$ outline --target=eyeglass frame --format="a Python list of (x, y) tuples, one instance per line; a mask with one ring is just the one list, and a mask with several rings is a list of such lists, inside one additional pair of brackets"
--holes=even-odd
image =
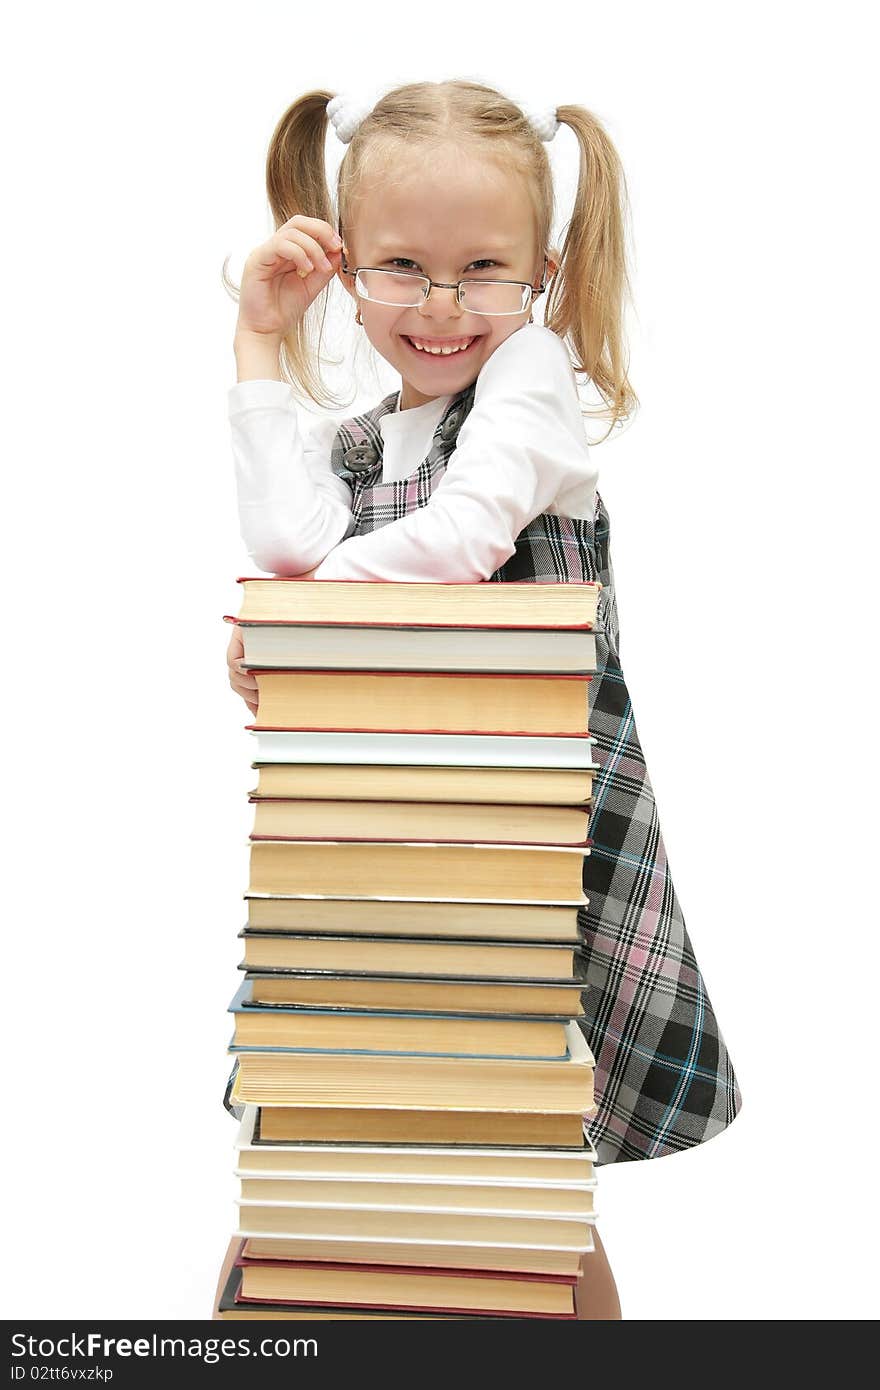
[[(428, 276), (414, 272), (398, 271), (388, 271), (384, 267), (358, 266), (353, 269), (345, 264), (346, 259), (344, 250), (342, 256), (343, 263), (340, 267), (341, 273), (356, 277), (360, 270), (374, 270), (389, 274), (396, 274), (402, 277), (408, 276), (428, 282), (422, 303), (426, 303), (433, 288), (450, 288), (455, 290), (457, 306), (470, 312), (461, 302), (462, 286), (469, 283), (516, 284), (531, 291), (531, 300), (529, 306), (517, 311), (509, 311), (483, 315), (487, 317), (508, 317), (527, 312), (533, 304), (535, 298), (544, 293), (547, 287), (546, 275), (549, 257), (544, 253), (541, 277), (541, 285), (536, 289), (531, 283), (512, 280), (464, 279), (453, 283), (435, 282)], [(341, 220), (338, 225), (339, 238), (342, 238)], [(368, 296), (360, 295), (369, 302), (383, 302), (370, 300)], [(400, 307), (419, 307), (416, 305)]]

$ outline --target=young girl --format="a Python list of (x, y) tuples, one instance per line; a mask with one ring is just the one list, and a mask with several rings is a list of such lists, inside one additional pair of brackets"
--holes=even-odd
[[(590, 726), (597, 763), (583, 886), (590, 903), (580, 911), (588, 973), (583, 1029), (596, 1059), (597, 1112), (588, 1125), (601, 1163), (660, 1157), (701, 1142), (725, 1129), (741, 1107), (739, 1088), (692, 950), (667, 863), (658, 817), (620, 661), (609, 525), (583, 429), (575, 369), (598, 387), (613, 425), (636, 405), (623, 362), (625, 184), (616, 151), (596, 118), (579, 105), (531, 113), (488, 87), (465, 80), (400, 86), (372, 104), (310, 91), (291, 106), (273, 134), (266, 177), (277, 232), (248, 256), (242, 279), (235, 343), (239, 382), (228, 392), (242, 534), (253, 562), (265, 572), (333, 579), (411, 582), (600, 582), (598, 666), (590, 688)], [(289, 381), (297, 381), (316, 404), (327, 404), (303, 316), (334, 278), (342, 282), (369, 343), (400, 373), (401, 387), (364, 413), (342, 423), (327, 417), (304, 436)], [(549, 243), (555, 201), (546, 145), (563, 122), (579, 141), (580, 169), (574, 209), (561, 251)], [(584, 1261), (586, 1316), (620, 1316), (610, 1272), (598, 1239), (595, 1255)], [(324, 149), (328, 120), (349, 147), (339, 170), (334, 216), (325, 172)], [(255, 680), (241, 670), (241, 641), (235, 631), (228, 652), (231, 684), (256, 711)], [(533, 305), (549, 289), (543, 325), (533, 322)]]

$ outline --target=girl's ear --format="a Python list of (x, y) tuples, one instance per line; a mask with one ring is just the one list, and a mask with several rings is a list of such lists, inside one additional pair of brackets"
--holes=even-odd
[(343, 286), (353, 299), (357, 300), (357, 296), (354, 284), (354, 276), (350, 273), (343, 271), (341, 264), (337, 269), (336, 274)]

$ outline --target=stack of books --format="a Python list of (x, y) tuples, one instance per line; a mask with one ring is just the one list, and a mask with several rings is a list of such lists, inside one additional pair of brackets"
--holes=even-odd
[(593, 1111), (593, 1057), (578, 1025), (585, 985), (578, 919), (595, 765), (587, 718), (599, 584), (395, 584), (245, 579), (240, 623), (245, 661), (258, 681), (254, 805), (242, 979), (230, 1006), (236, 1067), (229, 1098), (244, 1111), (235, 1148), (240, 1182), (238, 1246), (215, 1311), (222, 1318), (576, 1317), (575, 1283), (593, 1244), (595, 1156), (584, 1121)]

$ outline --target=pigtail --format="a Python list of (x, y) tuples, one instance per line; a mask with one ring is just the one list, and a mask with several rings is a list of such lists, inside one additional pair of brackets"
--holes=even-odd
[(624, 173), (616, 150), (597, 118), (581, 106), (559, 106), (556, 117), (573, 131), (579, 144), (579, 172), (574, 206), (561, 251), (560, 267), (549, 289), (544, 324), (570, 344), (576, 355), (575, 371), (589, 376), (609, 408), (588, 413), (611, 421), (608, 433), (639, 404), (628, 379), (625, 352), (624, 307), (632, 293), (626, 264), (625, 227), (628, 202)]
[[(280, 118), (270, 140), (266, 164), (267, 194), (276, 229), (297, 213), (322, 219), (333, 225), (334, 217), (325, 166), (325, 142), (329, 121), (325, 109), (334, 94), (321, 90), (313, 90), (299, 97)], [(295, 385), (300, 385), (317, 406), (331, 409), (339, 404), (327, 390), (316, 364), (319, 358), (322, 331), (331, 281), (282, 341), (280, 356), (282, 374)], [(319, 311), (321, 316), (320, 326), (316, 335), (313, 323)]]
[[(279, 120), (269, 142), (266, 164), (266, 183), (268, 199), (276, 230), (297, 213), (334, 223), (334, 214), (325, 171), (325, 141), (329, 122), (325, 109), (333, 94), (322, 90), (313, 90), (298, 98)], [(318, 406), (334, 410), (340, 403), (327, 389), (316, 366), (319, 359), (329, 291), (333, 279), (311, 305), (304, 316), (281, 341), (280, 362), (282, 377), (303, 391)], [(228, 256), (222, 274), (224, 288), (237, 300), (239, 289), (227, 274)], [(320, 322), (316, 332), (315, 323), (319, 314)]]

